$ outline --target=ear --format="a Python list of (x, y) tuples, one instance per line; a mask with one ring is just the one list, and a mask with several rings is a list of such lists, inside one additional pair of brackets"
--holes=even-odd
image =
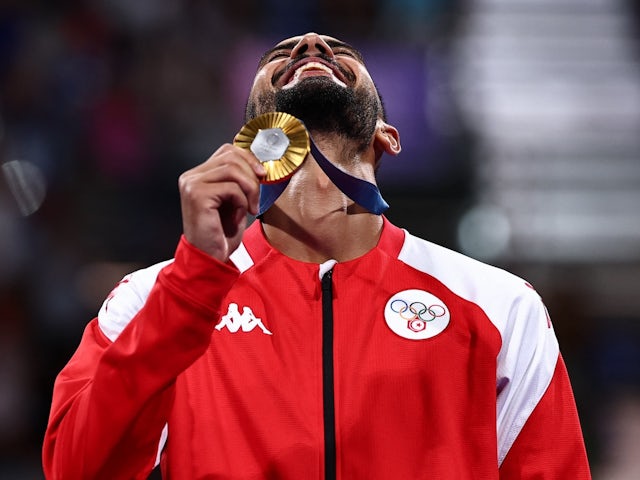
[(377, 123), (373, 142), (376, 155), (376, 159), (378, 162), (383, 153), (386, 153), (394, 156), (400, 154), (401, 148), (399, 134), (398, 130), (394, 127), (379, 119)]

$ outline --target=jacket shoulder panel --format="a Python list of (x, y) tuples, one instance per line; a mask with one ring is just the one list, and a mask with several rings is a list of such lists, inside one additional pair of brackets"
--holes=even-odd
[(156, 281), (159, 272), (166, 266), (174, 261), (171, 259), (131, 273), (127, 275), (117, 284), (104, 301), (98, 313), (98, 322), (100, 329), (109, 340), (113, 342), (120, 334), (138, 312), (144, 305), (149, 294)]
[(504, 270), (481, 262), (454, 251), (408, 234), (398, 258), (409, 266), (432, 276), (445, 285), (456, 295), (479, 306), (500, 334), (501, 346), (498, 356), (496, 377), (497, 405), (498, 457), (500, 464), (529, 417), (549, 386), (559, 357), (559, 346), (547, 310), (537, 292), (523, 279)]

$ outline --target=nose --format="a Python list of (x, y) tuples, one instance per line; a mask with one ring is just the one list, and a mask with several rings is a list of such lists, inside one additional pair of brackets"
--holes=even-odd
[(294, 58), (300, 55), (305, 54), (312, 56), (314, 55), (323, 54), (333, 59), (334, 55), (332, 49), (317, 33), (308, 33), (303, 35), (291, 52), (290, 57)]

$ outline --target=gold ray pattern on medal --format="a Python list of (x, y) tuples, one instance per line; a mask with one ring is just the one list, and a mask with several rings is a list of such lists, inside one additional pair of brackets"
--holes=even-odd
[[(303, 123), (295, 117), (289, 114), (281, 112), (269, 112), (253, 119), (243, 126), (234, 139), (233, 144), (242, 148), (253, 151), (252, 146), (258, 135), (263, 132), (272, 130), (276, 132), (280, 130), (289, 140), (283, 155), (276, 159), (261, 160), (267, 173), (261, 181), (265, 183), (275, 183), (285, 180), (290, 177), (303, 162), (310, 150), (310, 142), (309, 135)], [(272, 135), (277, 137), (277, 133)]]

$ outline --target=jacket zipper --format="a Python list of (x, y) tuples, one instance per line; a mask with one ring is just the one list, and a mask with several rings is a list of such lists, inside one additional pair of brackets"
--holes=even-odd
[(323, 318), (322, 343), (323, 381), (324, 439), (325, 455), (324, 459), (325, 471), (325, 480), (336, 480), (336, 450), (335, 427), (334, 382), (333, 345), (333, 303), (332, 270), (328, 270), (322, 277), (322, 314)]

